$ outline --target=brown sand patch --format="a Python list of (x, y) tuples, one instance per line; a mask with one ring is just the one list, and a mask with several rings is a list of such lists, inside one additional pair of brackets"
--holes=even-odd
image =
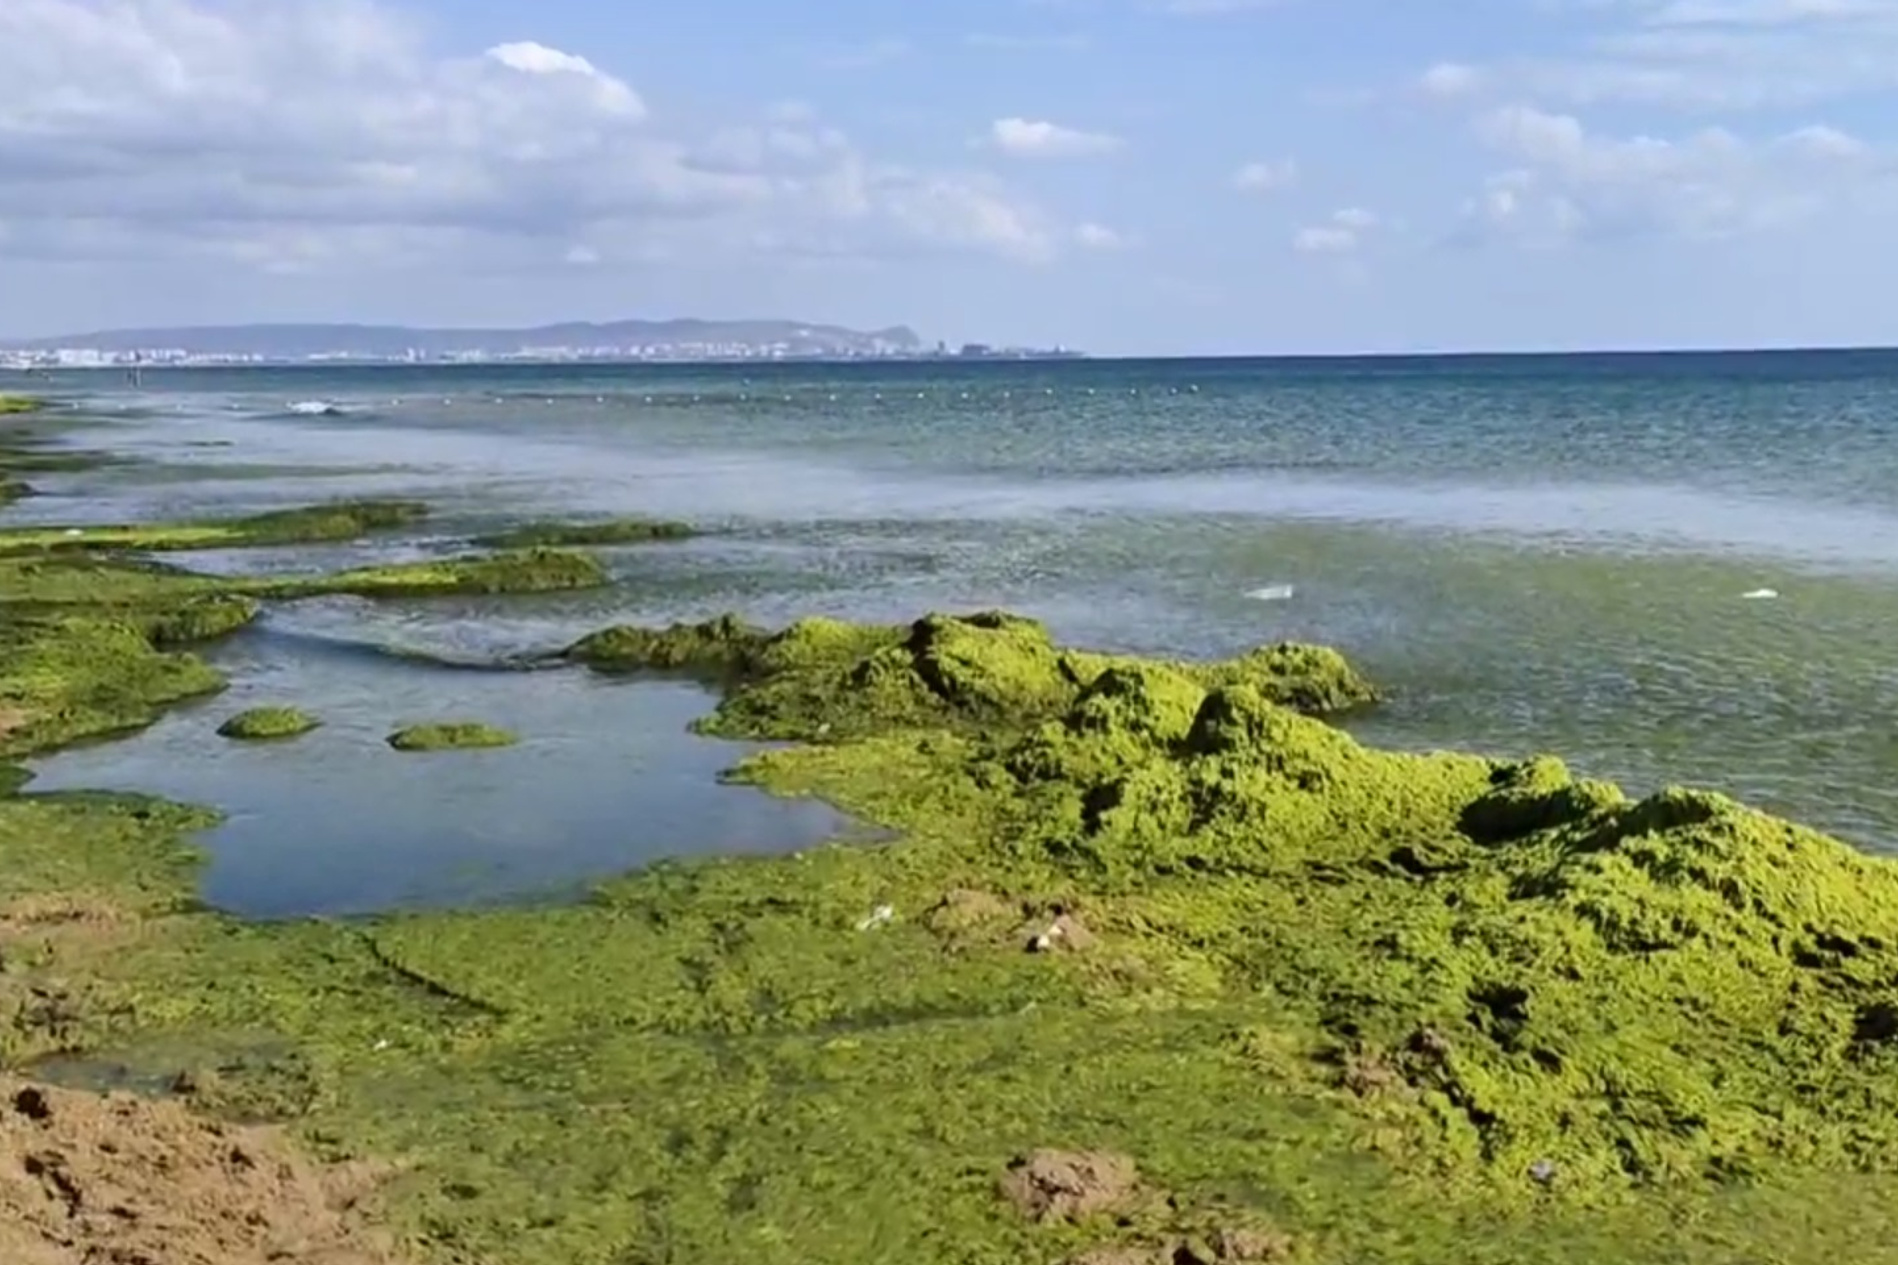
[(1001, 1194), (1024, 1215), (1037, 1222), (1078, 1221), (1123, 1207), (1138, 1193), (1138, 1170), (1133, 1158), (1113, 1152), (1083, 1152), (1040, 1149), (1012, 1161), (999, 1184)]
[(0, 703), (0, 738), (4, 738), (8, 734), (25, 726), (30, 719), (30, 714), (20, 708)]
[(0, 1076), (0, 1261), (21, 1265), (388, 1265), (400, 1259), (360, 1224), (359, 1205), (379, 1176), (366, 1166), (321, 1167), (299, 1157), (269, 1130), (228, 1127), (196, 1117), (178, 1103), (62, 1090)]

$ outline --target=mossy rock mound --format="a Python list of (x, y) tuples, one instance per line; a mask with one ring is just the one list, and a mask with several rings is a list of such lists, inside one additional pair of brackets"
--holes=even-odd
[(31, 413), (41, 411), (45, 406), (45, 402), (33, 398), (10, 395), (0, 395), (0, 415), (14, 415)]
[(1086, 900), (1093, 930), (1146, 964), (1129, 978), (1180, 982), (1189, 995), (1270, 997), (1304, 1019), (1288, 1028), (1282, 1016), (1236, 1034), (1230, 1048), (1269, 1083), (1318, 1083), (1363, 1116), (1368, 1136), (1407, 1165), (1531, 1186), (1672, 1183), (1753, 1175), (1787, 1164), (1898, 1172), (1898, 866), (1712, 793), (1673, 789), (1636, 801), (1547, 757), (1525, 761), (1378, 751), (1279, 702), (1270, 672), (1205, 688), (1229, 669), (1126, 663), (1097, 673), (1062, 714), (1017, 734), (902, 743), (881, 736), (839, 749), (792, 748), (752, 758), (740, 778), (787, 791), (816, 794), (930, 837), (948, 829), (976, 835), (963, 875), (1019, 885), (1025, 875)]
[(249, 625), (257, 618), (261, 608), (257, 602), (240, 594), (218, 594), (214, 593), (180, 602), (170, 606), (142, 612), (139, 619), (147, 635), (155, 645), (162, 647), (208, 642), (230, 635)]
[(482, 548), (508, 550), (534, 548), (602, 547), (688, 539), (700, 533), (687, 523), (639, 517), (627, 517), (591, 522), (537, 522), (524, 524), (505, 531), (475, 538), (473, 543)]
[(603, 587), (611, 577), (599, 560), (587, 554), (557, 550), (537, 549), (484, 555), (463, 556), (423, 562), (357, 568), (323, 576), (248, 582), (245, 590), (264, 597), (290, 598), (338, 594), (390, 598), (438, 595), (491, 595), (540, 593)]
[(102, 613), (0, 618), (0, 708), (26, 718), (0, 733), (0, 757), (38, 752), (83, 739), (134, 730), (152, 722), (167, 705), (220, 691), (227, 684), (220, 673), (192, 655), (166, 652), (155, 645), (147, 616), (109, 611)]
[(348, 540), (374, 532), (391, 530), (419, 523), (428, 517), (431, 507), (420, 501), (364, 499), (337, 501), (256, 514), (230, 521), (229, 526), (255, 543), (311, 543)]
[(236, 740), (255, 741), (281, 740), (301, 736), (319, 727), (321, 723), (317, 718), (297, 708), (284, 706), (265, 706), (244, 711), (231, 716), (220, 725), (217, 731), (219, 735)]
[(1245, 683), (1277, 702), (1316, 714), (1337, 712), (1375, 700), (1375, 691), (1335, 650), (1289, 644), (1266, 647), (1219, 664), (1156, 663), (1058, 647), (1040, 621), (992, 610), (961, 616), (930, 614), (907, 625), (862, 625), (821, 618), (803, 619), (774, 634), (732, 615), (660, 629), (620, 626), (592, 634), (566, 649), (565, 656), (604, 671), (694, 671), (725, 684), (729, 693), (716, 715), (700, 726), (707, 732), (784, 739), (847, 736), (935, 726), (1018, 730), (1062, 715), (1106, 673), (1163, 674), (1183, 692), (1179, 705), (1190, 714), (1210, 685)]
[(480, 722), (461, 721), (428, 723), (405, 727), (389, 735), (385, 742), (395, 750), (405, 752), (424, 752), (445, 750), (492, 749), (512, 746), (518, 742), (518, 737), (510, 731)]

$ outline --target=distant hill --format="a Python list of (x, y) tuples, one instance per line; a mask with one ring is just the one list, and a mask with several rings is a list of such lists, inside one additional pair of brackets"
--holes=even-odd
[(869, 331), (791, 321), (678, 319), (657, 321), (572, 322), (526, 328), (500, 329), (417, 328), (347, 324), (275, 324), (110, 330), (0, 343), (2, 349), (30, 352), (80, 348), (105, 352), (172, 351), (194, 356), (232, 356), (277, 359), (330, 355), (397, 360), (412, 354), (430, 357), (464, 355), (515, 356), (542, 350), (640, 349), (704, 355), (714, 348), (779, 349), (790, 355), (841, 355), (918, 351), (923, 345), (914, 330), (901, 326)]

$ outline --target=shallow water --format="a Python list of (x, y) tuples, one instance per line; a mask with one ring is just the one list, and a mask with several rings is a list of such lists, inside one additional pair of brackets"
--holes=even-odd
[[(357, 646), (265, 625), (208, 656), (235, 680), (231, 692), (176, 711), (146, 732), (123, 741), (72, 750), (41, 762), (33, 789), (131, 788), (222, 808), (229, 818), (210, 833), (203, 897), (218, 907), (250, 916), (363, 913), (388, 908), (573, 897), (596, 879), (670, 855), (796, 849), (856, 830), (845, 818), (816, 801), (779, 802), (749, 788), (720, 785), (716, 777), (752, 747), (689, 736), (684, 728), (712, 704), (704, 689), (676, 682), (617, 682), (579, 671), (483, 671), (434, 668), (378, 656)], [(405, 723), (472, 718), (512, 729), (522, 740), (512, 749), (395, 753), (383, 739)], [(325, 720), (321, 729), (287, 742), (235, 743), (214, 733), (224, 718), (247, 707), (279, 703), (302, 704)]]
[[(1898, 845), (1898, 421), (1898, 356), (1848, 354), (1356, 362), (316, 370), (148, 372), (143, 390), (75, 373), (57, 385), (113, 419), (90, 439), (161, 463), (37, 479), (48, 492), (14, 517), (89, 520), (244, 511), (344, 494), (422, 496), (441, 508), (424, 541), (323, 549), (324, 566), (451, 547), (467, 534), (525, 515), (638, 511), (694, 518), (722, 534), (683, 544), (605, 551), (619, 582), (606, 592), (505, 600), (307, 604), (276, 613), (273, 627), (478, 656), (549, 648), (608, 622), (698, 617), (731, 608), (773, 624), (808, 612), (898, 620), (931, 608), (1005, 605), (1047, 618), (1064, 637), (1114, 648), (1208, 656), (1287, 636), (1339, 644), (1390, 689), (1390, 704), (1354, 727), (1381, 744), (1563, 753), (1576, 768), (1646, 788), (1675, 780), (1720, 787), (1882, 850)], [(590, 842), (643, 775), (611, 777), (595, 742), (637, 744), (678, 787), (730, 759), (661, 760), (700, 701), (621, 707), (642, 690), (561, 674), (504, 678), (453, 676), (484, 719), (559, 720), (564, 745), (466, 759), (469, 768), (588, 769), (564, 782), (575, 826), (545, 829), (512, 872), (568, 876), (628, 859)], [(444, 783), (425, 807), (390, 808), (393, 772), (415, 767), (375, 750), (335, 760), (364, 770), (379, 851), (411, 856), (411, 869), (358, 884), (344, 906), (401, 897), (452, 900), (509, 887), (456, 867), (450, 838), (480, 838), (494, 803)], [(190, 712), (143, 739), (45, 761), (58, 781), (178, 791), (172, 766), (197, 769), (190, 794), (277, 821), (305, 812), (309, 800), (250, 798), (251, 764), (295, 766), (298, 748), (235, 756), (194, 729)], [(239, 685), (310, 702), (334, 720), (307, 752), (387, 724), (386, 688), (433, 696), (443, 678), (304, 653), (267, 639), (237, 643)], [(289, 830), (244, 899), (290, 908), (294, 869), (357, 847), (340, 822)], [(272, 551), (201, 558), (206, 566), (307, 567), (311, 555)], [(244, 857), (219, 841), (213, 888)], [(757, 845), (784, 846), (777, 822), (754, 818)], [(309, 398), (336, 401), (336, 417), (286, 412)], [(661, 850), (718, 844), (680, 829)], [(1289, 585), (1283, 601), (1245, 595)]]

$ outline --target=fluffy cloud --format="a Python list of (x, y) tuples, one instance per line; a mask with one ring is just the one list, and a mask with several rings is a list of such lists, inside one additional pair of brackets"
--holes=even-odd
[(1481, 140), (1517, 165), (1490, 177), (1483, 190), (1464, 207), (1461, 235), (1467, 239), (1500, 237), (1543, 246), (1580, 238), (1655, 235), (1689, 238), (1725, 237), (1785, 224), (1812, 214), (1832, 200), (1881, 177), (1884, 164), (1859, 140), (1834, 128), (1810, 125), (1760, 143), (1722, 128), (1705, 128), (1673, 140), (1651, 136), (1615, 137), (1592, 134), (1577, 117), (1518, 104), (1490, 111), (1477, 121)]
[(1274, 161), (1256, 161), (1245, 163), (1234, 172), (1231, 181), (1235, 188), (1247, 192), (1263, 192), (1286, 188), (1296, 183), (1298, 178), (1298, 167), (1292, 159)]
[(1076, 240), (1073, 230), (982, 173), (918, 171), (874, 159), (800, 108), (713, 130), (680, 126), (623, 79), (581, 55), (528, 40), (441, 54), (396, 11), (368, 0), (5, 0), (0, 5), (0, 251), (50, 259), (197, 253), (276, 270), (428, 259), (602, 262), (708, 257), (763, 250), (821, 254), (872, 254), (930, 249), (977, 251), (1025, 261), (1045, 260)]
[(1348, 207), (1336, 211), (1323, 223), (1300, 228), (1293, 237), (1292, 247), (1301, 253), (1314, 254), (1352, 254), (1360, 248), (1367, 234), (1379, 225), (1379, 217), (1364, 208)]
[(1015, 158), (1072, 158), (1104, 155), (1118, 150), (1121, 145), (1119, 138), (1107, 134), (1074, 129), (1043, 120), (1031, 120), (1018, 117), (996, 119), (991, 126), (989, 140), (996, 150)]

